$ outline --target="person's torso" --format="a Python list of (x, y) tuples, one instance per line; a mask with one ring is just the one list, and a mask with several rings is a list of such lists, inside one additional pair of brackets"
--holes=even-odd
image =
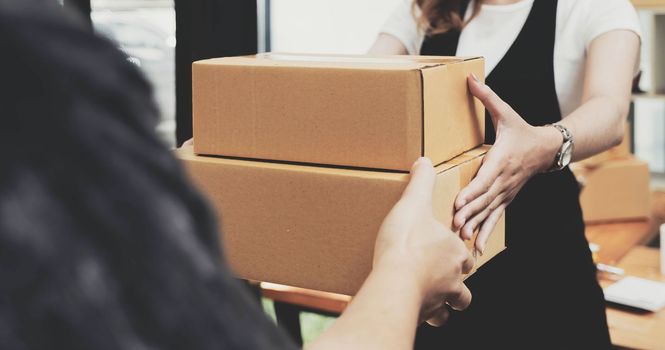
[[(534, 0), (523, 0), (516, 3), (507, 5), (482, 5), (479, 13), (467, 25), (461, 33), (455, 55), (462, 56), (484, 56), (486, 61), (486, 74), (489, 75), (503, 58), (522, 30), (525, 23), (533, 6)], [(555, 35), (553, 59), (553, 64), (556, 92), (562, 116), (567, 116), (580, 106), (583, 86), (586, 49), (581, 33), (583, 29), (578, 25), (584, 21), (580, 17), (582, 11), (575, 11), (575, 4), (571, 2), (576, 0), (560, 0), (556, 10)], [(469, 5), (465, 18), (471, 16), (473, 1)]]
[[(554, 56), (557, 4), (557, 0), (533, 0), (533, 6), (529, 6), (527, 17), (506, 51), (487, 76), (486, 83), (529, 124), (539, 126), (558, 122), (562, 116), (555, 87)], [(506, 225), (511, 228), (512, 234), (508, 241), (511, 246), (528, 246), (528, 235), (523, 234), (532, 222), (549, 222), (557, 215), (562, 215), (575, 222), (581, 222), (581, 214), (578, 202), (579, 188), (574, 177), (568, 168), (563, 171), (536, 175), (528, 181), (507, 209)], [(458, 51), (463, 34), (458, 31), (449, 32), (428, 37), (422, 45), (421, 54), (428, 55), (451, 55)], [(491, 119), (486, 116), (486, 143), (491, 144), (495, 141), (495, 131)]]
[[(498, 60), (490, 60), (492, 67), (487, 74), (486, 83), (528, 123), (535, 126), (551, 124), (560, 120), (562, 116), (558, 102), (553, 65), (556, 36), (556, 17), (558, 4), (556, 0), (526, 0), (513, 5), (492, 6), (492, 11), (500, 7), (503, 14), (513, 15), (520, 14), (526, 9), (526, 18), (520, 20), (523, 24), (515, 26), (517, 32), (510, 41), (506, 41), (507, 46)], [(469, 36), (485, 29), (477, 25), (472, 27), (473, 20), (464, 31), (454, 30), (445, 33), (428, 36), (422, 45), (421, 54), (428, 55), (453, 55), (460, 52), (460, 49), (471, 50), (469, 40), (476, 38)], [(490, 118), (487, 118), (486, 143), (494, 143), (495, 132)], [(489, 23), (482, 14), (486, 6), (482, 7), (477, 24)], [(494, 26), (500, 27), (500, 23), (493, 23)], [(469, 14), (465, 7), (462, 11)], [(503, 10), (505, 6), (511, 10)], [(470, 33), (465, 31), (471, 29)]]

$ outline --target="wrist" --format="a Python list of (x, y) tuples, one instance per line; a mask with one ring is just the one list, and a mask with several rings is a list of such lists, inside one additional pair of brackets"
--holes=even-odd
[(379, 279), (386, 279), (392, 281), (400, 281), (401, 285), (410, 287), (408, 289), (413, 291), (418, 303), (421, 304), (425, 300), (427, 289), (423, 274), (418, 267), (416, 262), (412, 260), (408, 260), (387, 256), (385, 256), (375, 264), (370, 275)]
[(537, 132), (537, 136), (540, 141), (539, 153), (538, 158), (540, 160), (538, 168), (538, 172), (545, 172), (551, 169), (556, 161), (556, 157), (563, 144), (563, 137), (559, 131), (553, 127), (549, 126), (536, 127)]

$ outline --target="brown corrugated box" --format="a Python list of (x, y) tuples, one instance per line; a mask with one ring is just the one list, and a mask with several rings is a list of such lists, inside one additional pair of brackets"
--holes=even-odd
[[(211, 157), (196, 156), (190, 148), (177, 151), (195, 182), (218, 210), (222, 227), (225, 254), (232, 269), (241, 278), (270, 282), (311, 289), (353, 295), (359, 288), (371, 269), (375, 237), (384, 218), (399, 198), (410, 176), (404, 173), (357, 170), (250, 161)], [(434, 194), (435, 213), (440, 221), (448, 225), (452, 222), (454, 200), (460, 189), (469, 183), (479, 169), (486, 147), (480, 147), (437, 167), (437, 181)], [(482, 265), (504, 249), (505, 241), (503, 218), (489, 240), (484, 256), (479, 256), (475, 267)]]
[(223, 58), (200, 61), (193, 63), (193, 128), (196, 154), (298, 162), (355, 167), (408, 171), (415, 160), (423, 154), (439, 164), (482, 144), (484, 140), (484, 106), (469, 93), (466, 79), (471, 73), (484, 78), (484, 62), (482, 58), (396, 56), (371, 57), (367, 56), (327, 56), (284, 54), (264, 54), (255, 56)]
[(630, 157), (623, 159), (617, 159), (606, 161), (594, 167), (576, 165), (573, 170), (582, 187), (580, 199), (585, 222), (589, 223), (600, 222), (620, 221), (649, 218), (651, 214), (651, 203), (650, 174), (648, 164), (634, 157)]

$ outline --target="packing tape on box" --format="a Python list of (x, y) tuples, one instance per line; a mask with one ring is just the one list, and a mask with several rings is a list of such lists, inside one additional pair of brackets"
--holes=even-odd
[(428, 63), (437, 64), (453, 62), (459, 62), (465, 59), (457, 58), (444, 59), (440, 57), (436, 58), (417, 58), (408, 56), (390, 57), (381, 57), (345, 56), (341, 55), (337, 56), (329, 56), (331, 55), (321, 56), (300, 54), (282, 53), (264, 53), (255, 55), (257, 59), (266, 59), (280, 61), (311, 62), (342, 63), (361, 63), (384, 64), (400, 64), (407, 65), (421, 63)]

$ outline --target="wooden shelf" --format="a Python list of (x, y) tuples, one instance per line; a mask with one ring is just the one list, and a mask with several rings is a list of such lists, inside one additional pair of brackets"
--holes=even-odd
[(644, 99), (649, 99), (664, 100), (665, 102), (665, 93), (656, 93), (646, 92), (644, 93), (634, 93), (632, 94), (632, 98), (633, 100)]
[(665, 0), (632, 0), (633, 5), (637, 8), (640, 9), (651, 9), (658, 8), (665, 9)]

